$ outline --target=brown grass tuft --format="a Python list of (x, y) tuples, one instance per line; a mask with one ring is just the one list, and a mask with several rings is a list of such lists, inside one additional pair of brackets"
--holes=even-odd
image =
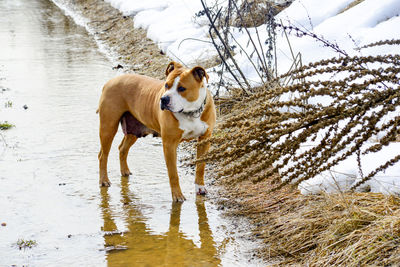
[(344, 12), (350, 9), (363, 2), (365, 0), (355, 0), (353, 1), (341, 11), (340, 10), (339, 14)]
[(277, 265), (326, 266), (358, 266), (397, 265), (400, 259), (400, 197), (371, 193), (354, 193), (308, 196), (304, 196), (289, 187), (267, 194), (268, 189), (274, 185), (267, 181), (263, 181), (255, 184), (247, 180), (232, 185), (231, 181), (227, 179), (218, 180), (224, 187), (224, 193), (232, 196), (222, 204), (227, 207), (230, 213), (237, 216), (246, 216), (255, 224), (254, 235), (263, 241), (264, 245), (258, 253), (269, 262)]

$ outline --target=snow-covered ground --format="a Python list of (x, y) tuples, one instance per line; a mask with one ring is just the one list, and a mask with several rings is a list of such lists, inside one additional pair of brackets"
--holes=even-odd
[(200, 59), (205, 57), (205, 55), (216, 54), (212, 45), (207, 38), (208, 27), (206, 21), (194, 20), (195, 13), (203, 9), (200, 1), (184, 0), (148, 0), (144, 1), (140, 0), (104, 0), (118, 9), (125, 15), (132, 16), (136, 27), (146, 28), (148, 37), (154, 41), (169, 57), (188, 65), (193, 64)]
[[(337, 43), (349, 56), (364, 55), (400, 54), (400, 46), (381, 46), (363, 49), (359, 51), (355, 49), (376, 41), (400, 38), (400, 0), (365, 0), (351, 8), (345, 9), (355, 0), (338, 0), (332, 1), (310, 0), (295, 0), (292, 5), (276, 16), (277, 21), (289, 26), (293, 25), (303, 30), (312, 32), (322, 37), (332, 43)], [(132, 16), (136, 27), (141, 27), (147, 30), (149, 36), (171, 58), (191, 66), (216, 54), (208, 36), (208, 22), (205, 17), (196, 17), (195, 13), (203, 9), (200, 0), (105, 0), (120, 10), (126, 15)], [(338, 164), (334, 169), (325, 172), (308, 181), (302, 183), (299, 187), (304, 194), (313, 193), (324, 191), (331, 192), (336, 191), (338, 187), (342, 190), (348, 189), (360, 177), (356, 156), (352, 156)], [(333, 57), (339, 54), (311, 38), (305, 37), (299, 38), (293, 35), (288, 36), (295, 56), (299, 51), (302, 55), (303, 64)], [(364, 184), (364, 188), (369, 186), (372, 192), (395, 193), (400, 194), (400, 163), (388, 168), (384, 173), (379, 173), (371, 180)], [(400, 153), (400, 143), (392, 143), (379, 152), (362, 156), (361, 160), (363, 172), (368, 173)], [(279, 33), (276, 41), (278, 65), (276, 70), (281, 74), (287, 72), (293, 60), (287, 40), (283, 33)], [(235, 58), (248, 79), (254, 83), (261, 81), (256, 72), (244, 53), (237, 53)], [(246, 49), (249, 55), (253, 52), (251, 47), (247, 46), (248, 36), (242, 31), (232, 29), (239, 44)], [(266, 26), (262, 25), (257, 28), (258, 33), (262, 40), (267, 40)], [(207, 4), (211, 6), (219, 0), (207, 0)], [(255, 29), (249, 29), (250, 33), (255, 34)], [(400, 116), (397, 111), (391, 116)], [(216, 75), (211, 75), (211, 79), (217, 79)], [(226, 1), (219, 1), (222, 6)]]
[[(345, 11), (344, 10), (353, 0), (317, 1), (319, 0), (296, 0), (290, 7), (286, 9), (277, 16), (278, 21), (282, 20), (284, 24), (293, 24), (299, 28), (309, 30), (331, 42), (336, 43), (351, 56), (360, 55), (360, 52), (354, 49), (377, 41), (389, 39), (396, 39), (400, 37), (400, 1), (396, 0), (366, 0), (355, 6)], [(291, 44), (294, 52), (301, 52), (304, 64), (322, 59), (337, 56), (337, 54), (332, 50), (322, 46), (322, 44), (307, 38), (300, 38), (290, 37)], [(287, 41), (281, 37), (278, 40), (277, 48), (281, 57), (278, 61), (281, 67), (279, 71), (284, 72), (291, 63), (291, 57), (288, 51)], [(361, 55), (393, 54), (400, 54), (400, 46), (384, 46), (362, 50)]]

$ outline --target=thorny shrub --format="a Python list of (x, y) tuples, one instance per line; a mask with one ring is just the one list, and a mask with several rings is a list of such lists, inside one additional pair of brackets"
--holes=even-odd
[[(393, 55), (369, 57), (357, 56), (352, 57), (339, 46), (311, 32), (292, 25), (283, 25), (275, 21), (276, 8), (264, 1), (234, 0), (224, 1), (222, 5), (207, 6), (205, 0), (201, 0), (204, 9), (197, 16), (206, 16), (209, 21), (209, 34), (221, 60), (219, 87), (228, 87), (232, 102), (238, 103), (225, 117), (211, 141), (215, 144), (213, 148), (201, 161), (215, 161), (219, 167), (218, 175), (230, 177), (234, 180), (250, 179), (256, 182), (272, 177), (281, 177), (274, 190), (289, 184), (297, 185), (331, 168), (352, 155), (357, 155), (360, 177), (351, 189), (355, 189), (378, 173), (400, 161), (400, 155), (375, 168), (372, 172), (364, 174), (360, 158), (365, 154), (377, 152), (399, 138), (400, 55)], [(297, 65), (286, 74), (276, 78), (275, 45), (275, 37), (278, 30), (300, 37), (311, 38), (336, 52), (340, 57), (312, 63), (306, 66)], [(244, 53), (252, 64), (264, 86), (253, 88), (233, 56), (238, 53)], [(249, 36), (248, 48), (242, 47), (235, 39), (234, 32), (238, 30)], [(385, 40), (357, 48), (359, 50), (375, 46), (392, 45), (400, 45), (400, 40)], [(256, 28), (263, 23), (267, 29), (267, 39), (262, 41)], [(235, 81), (233, 85), (223, 79), (223, 72), (229, 72)], [(248, 26), (255, 28), (255, 35), (250, 34)], [(257, 9), (262, 10), (262, 15), (256, 15)], [(217, 89), (216, 98), (221, 100)], [(287, 80), (295, 83), (288, 85)], [(375, 144), (368, 141), (375, 139)]]
[[(227, 115), (219, 126), (215, 135), (211, 140), (215, 147), (200, 161), (210, 161), (217, 162), (219, 176), (228, 176), (237, 181), (249, 178), (255, 182), (273, 177), (278, 172), (282, 180), (278, 180), (274, 190), (289, 184), (297, 185), (334, 166), (354, 154), (361, 156), (370, 153), (376, 153), (399, 137), (400, 110), (400, 55), (387, 55), (385, 56), (352, 57), (346, 56), (316, 62), (287, 73), (266, 84), (264, 89), (240, 101), (232, 113)], [(363, 174), (361, 167), (359, 181), (352, 186), (353, 190), (373, 177), (378, 173), (400, 161), (400, 154), (368, 173)], [(280, 87), (278, 82), (289, 76), (300, 83)], [(366, 46), (397, 45), (400, 40), (388, 40)], [(366, 142), (372, 139), (376, 140), (376, 143)], [(327, 103), (321, 104), (322, 98)]]

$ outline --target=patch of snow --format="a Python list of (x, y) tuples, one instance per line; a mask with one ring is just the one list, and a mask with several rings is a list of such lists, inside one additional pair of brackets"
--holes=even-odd
[(147, 36), (159, 45), (160, 49), (168, 55), (173, 60), (192, 66), (216, 54), (216, 52), (208, 37), (208, 27), (207, 23), (201, 23), (201, 20), (196, 21), (194, 18), (196, 13), (202, 10), (201, 2), (188, 0), (163, 1), (155, 0), (151, 1), (131, 0), (105, 0), (126, 15), (134, 15), (133, 19), (135, 27), (139, 27), (147, 30)]

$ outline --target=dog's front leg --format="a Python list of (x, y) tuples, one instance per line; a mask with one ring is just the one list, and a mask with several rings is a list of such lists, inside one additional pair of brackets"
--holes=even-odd
[[(207, 189), (206, 191), (204, 180), (205, 166), (205, 162), (200, 162), (202, 163), (196, 163), (196, 171), (195, 184), (195, 188), (196, 194), (200, 195), (204, 195), (207, 194)], [(210, 147), (210, 143), (208, 141), (197, 146), (197, 151), (196, 158), (198, 159), (202, 157), (208, 151)], [(198, 142), (200, 142), (210, 137), (211, 135), (207, 130), (206, 134), (198, 138)]]
[(168, 172), (169, 179), (173, 201), (180, 202), (184, 202), (182, 201), (186, 200), (184, 196), (181, 191), (177, 169), (177, 151), (176, 151), (179, 144), (179, 142), (178, 142), (163, 138), (163, 148), (165, 160)]

